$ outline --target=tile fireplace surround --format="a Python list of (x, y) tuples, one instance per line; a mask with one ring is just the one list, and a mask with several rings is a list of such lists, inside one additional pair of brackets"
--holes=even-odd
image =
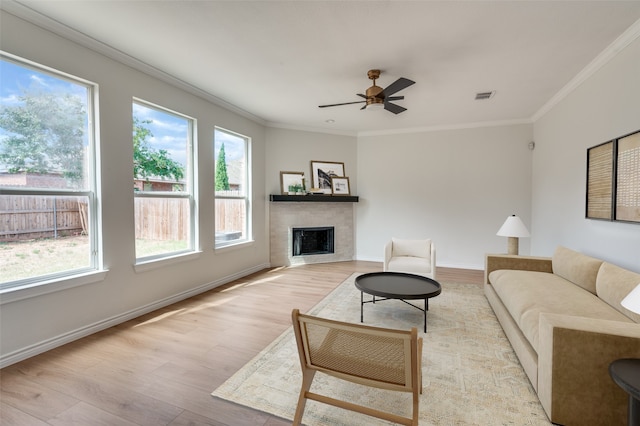
[[(315, 263), (323, 263), (354, 260), (354, 216), (355, 212), (354, 203), (347, 202), (270, 202), (270, 258), (271, 266), (285, 266)], [(334, 240), (334, 253), (326, 254), (292, 256), (292, 228), (317, 227), (326, 227), (335, 227)]]

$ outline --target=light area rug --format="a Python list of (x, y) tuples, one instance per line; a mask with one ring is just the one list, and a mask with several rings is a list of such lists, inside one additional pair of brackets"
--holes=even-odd
[[(481, 285), (442, 283), (442, 294), (430, 300), (427, 318), (427, 334), (423, 333), (423, 313), (401, 301), (389, 300), (364, 305), (364, 324), (407, 330), (415, 326), (424, 339), (423, 358), (423, 391), (420, 402), (420, 425), (550, 425), (536, 395), (484, 295)], [(214, 396), (291, 420), (294, 414), (301, 383), (301, 370), (293, 332), (290, 328), (212, 393)], [(403, 415), (411, 415), (411, 394), (370, 388), (345, 382), (318, 372), (312, 386), (312, 391)], [(314, 315), (354, 323), (360, 323), (360, 293), (353, 284), (357, 274), (353, 274), (307, 313)], [(387, 425), (392, 423), (308, 400), (302, 422), (307, 425)]]

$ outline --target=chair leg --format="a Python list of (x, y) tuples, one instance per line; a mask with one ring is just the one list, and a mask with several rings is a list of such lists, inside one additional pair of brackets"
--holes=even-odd
[(292, 425), (297, 426), (301, 425), (302, 419), (304, 412), (307, 399), (306, 395), (310, 388), (314, 377), (316, 372), (315, 370), (303, 370), (302, 384), (296, 409)]

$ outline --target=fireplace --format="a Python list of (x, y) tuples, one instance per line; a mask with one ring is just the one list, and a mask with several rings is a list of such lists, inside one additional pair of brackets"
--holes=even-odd
[[(354, 260), (354, 203), (340, 202), (270, 202), (270, 266), (284, 266), (349, 261)], [(333, 252), (324, 254), (306, 255), (293, 256), (293, 230), (300, 228), (324, 228), (329, 227), (334, 228), (333, 243)], [(300, 196), (304, 198), (309, 198), (314, 196)], [(343, 197), (333, 197), (342, 199)]]
[(334, 227), (307, 227), (303, 228), (292, 228), (292, 256), (328, 254), (334, 253)]

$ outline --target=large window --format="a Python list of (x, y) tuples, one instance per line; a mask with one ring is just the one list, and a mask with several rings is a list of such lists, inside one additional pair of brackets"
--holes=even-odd
[(194, 124), (193, 119), (137, 100), (133, 105), (133, 188), (135, 196), (135, 241), (136, 257), (138, 261), (152, 260), (195, 250), (196, 221), (195, 217), (196, 213), (194, 193)]
[(214, 137), (215, 173), (215, 246), (219, 247), (248, 241), (250, 237), (250, 192), (248, 171), (249, 167), (249, 138), (220, 128), (216, 128)]
[(11, 55), (0, 54), (0, 290), (74, 275), (98, 269), (100, 265), (100, 248), (98, 243), (96, 169), (96, 156), (93, 102), (95, 87), (89, 83), (22, 60)]

